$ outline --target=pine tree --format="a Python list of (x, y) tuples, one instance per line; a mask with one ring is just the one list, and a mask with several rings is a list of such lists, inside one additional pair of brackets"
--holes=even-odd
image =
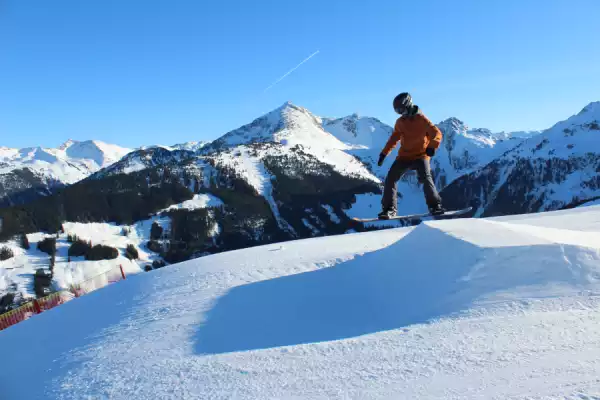
[(27, 235), (24, 233), (22, 233), (20, 239), (20, 244), (23, 249), (28, 250), (30, 249), (30, 246)]
[(13, 250), (6, 246), (4, 246), (0, 248), (0, 261), (8, 260), (9, 259), (13, 257), (14, 257), (14, 255)]

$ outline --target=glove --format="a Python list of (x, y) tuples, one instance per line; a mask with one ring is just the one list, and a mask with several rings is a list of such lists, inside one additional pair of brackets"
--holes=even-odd
[(426, 155), (430, 157), (433, 157), (435, 153), (436, 150), (433, 148), (427, 148), (426, 151)]
[(386, 155), (382, 153), (379, 155), (379, 159), (377, 164), (378, 166), (382, 166), (384, 160), (386, 156)]

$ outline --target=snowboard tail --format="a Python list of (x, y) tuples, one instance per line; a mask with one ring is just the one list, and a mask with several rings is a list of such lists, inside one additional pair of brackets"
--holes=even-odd
[(451, 218), (457, 216), (465, 214), (472, 210), (472, 207), (467, 207), (467, 208), (456, 210), (450, 210), (445, 212), (441, 214), (434, 214), (428, 213), (420, 214), (404, 215), (383, 219), (377, 217), (373, 218), (353, 218), (351, 219), (357, 222), (366, 222), (383, 221), (398, 220), (420, 218), (429, 217), (433, 217), (437, 219)]

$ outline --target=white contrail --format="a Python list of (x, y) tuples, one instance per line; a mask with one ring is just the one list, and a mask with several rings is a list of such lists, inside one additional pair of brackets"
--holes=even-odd
[(296, 66), (290, 70), (274, 82), (263, 91), (263, 93), (267, 91), (278, 83), (290, 74), (297, 69), (303, 64), (319, 53), (319, 50), (318, 50), (306, 58)]

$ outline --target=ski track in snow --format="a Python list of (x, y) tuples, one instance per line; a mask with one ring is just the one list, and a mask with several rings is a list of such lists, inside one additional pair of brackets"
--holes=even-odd
[[(0, 352), (9, 367), (0, 374), (0, 386), (6, 399), (151, 398), (217, 399), (222, 398), (382, 399), (393, 398), (444, 399), (528, 399), (595, 398), (600, 392), (600, 207), (590, 207), (533, 215), (427, 222), (415, 227), (295, 241), (217, 254), (141, 274), (46, 312), (0, 333)], [(36, 377), (36, 385), (27, 384), (31, 375)]]

